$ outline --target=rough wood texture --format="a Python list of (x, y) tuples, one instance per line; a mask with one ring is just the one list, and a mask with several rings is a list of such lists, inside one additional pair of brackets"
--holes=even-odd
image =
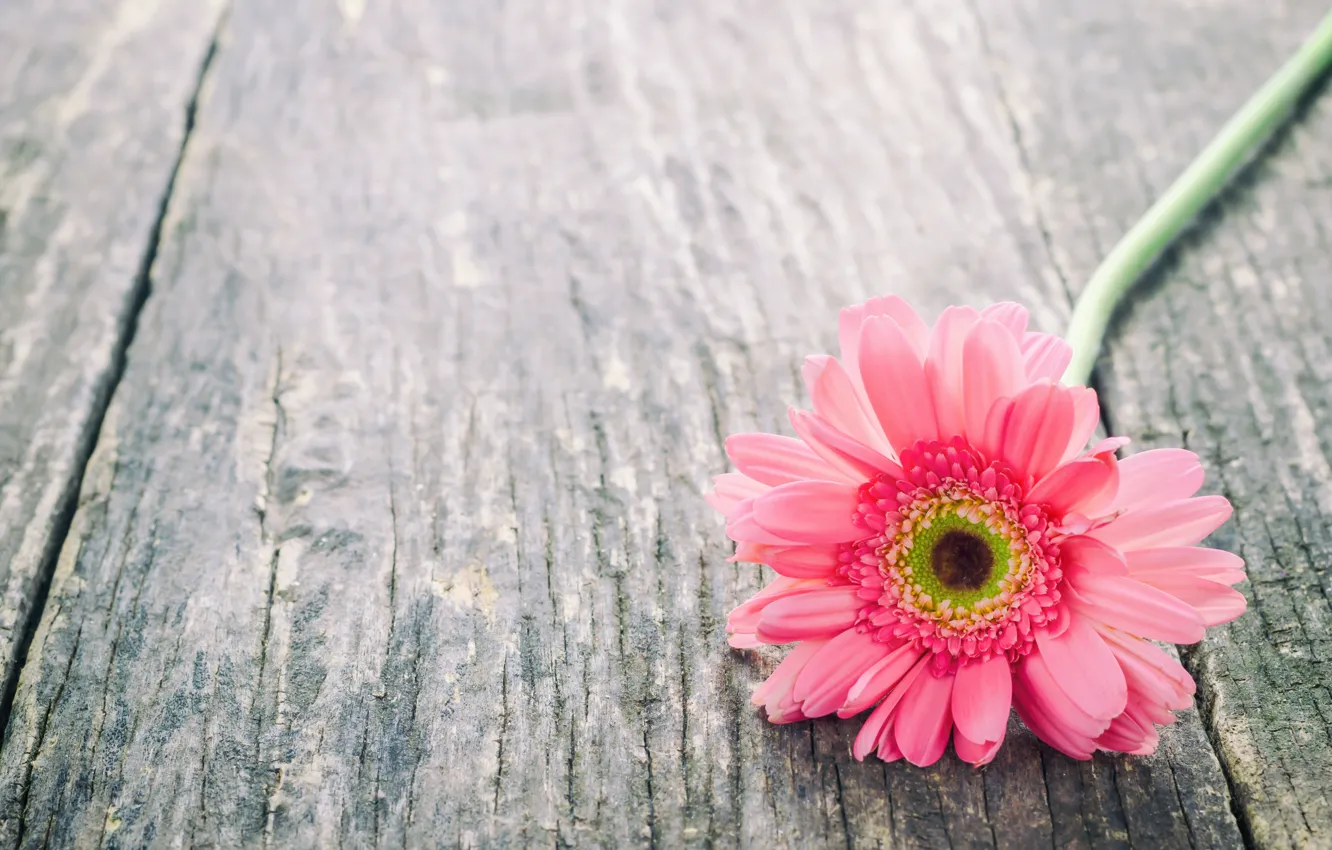
[[(1251, 613), (1215, 633), (1184, 658), (1200, 682), (1200, 705), (1234, 788), (1242, 825), (1251, 843), (1263, 847), (1332, 847), (1331, 572), (1332, 452), (1332, 248), (1326, 224), (1332, 214), (1332, 104), (1325, 93), (1195, 232), (1124, 313), (1101, 366), (1104, 404), (1116, 431), (1138, 438), (1140, 447), (1181, 444), (1201, 454), (1211, 473), (1209, 488), (1235, 503), (1236, 516), (1210, 543), (1240, 553), (1249, 564)], [(1045, 225), (1068, 280), (1083, 281), (1109, 243), (1169, 182), (1234, 109), (1311, 32), (1327, 5), (1311, 1), (1263, 5), (1230, 0), (1179, 10), (1144, 0), (1098, 12), (1077, 3), (1056, 19), (1039, 0), (1028, 0), (1004, 12), (986, 9), (996, 64), (1001, 65)]]
[[(1096, 18), (1053, 0), (976, 11), (946, 0), (885, 4), (692, 0), (668, 4), (515, 1), (508, 4), (240, 0), (230, 12), (173, 196), (138, 334), (92, 459), (0, 751), (0, 844), (24, 847), (94, 845), (454, 846), (1229, 847), (1243, 842), (1201, 714), (1185, 712), (1156, 757), (1072, 763), (1016, 728), (998, 761), (980, 773), (947, 759), (931, 770), (850, 760), (851, 723), (765, 724), (746, 700), (774, 658), (725, 649), (721, 621), (763, 579), (756, 567), (726, 564), (729, 547), (701, 499), (727, 431), (784, 428), (801, 355), (831, 347), (836, 307), (887, 290), (909, 295), (925, 309), (1010, 296), (1041, 304), (1039, 324), (1060, 327), (1065, 293), (1147, 199), (1317, 13), (1237, 12), (1238, 0), (1168, 13), (1106, 7)], [(1306, 466), (1320, 433), (1291, 442), (1285, 418), (1294, 330), (1317, 331), (1316, 317), (1280, 313), (1287, 342), (1235, 352), (1207, 334), (1216, 320), (1236, 335), (1241, 311), (1188, 319), (1184, 301), (1219, 294), (1172, 271), (1169, 311), (1132, 313), (1106, 373), (1116, 428), (1151, 441), (1187, 430), (1239, 504), (1244, 546), (1266, 519), (1297, 578), (1259, 581), (1261, 611), (1194, 654), (1222, 750), (1241, 790), (1243, 824), (1261, 843), (1319, 842), (1311, 781), (1274, 736), (1327, 728), (1272, 702), (1257, 732), (1238, 706), (1261, 686), (1247, 671), (1309, 670), (1302, 694), (1319, 689), (1313, 601), (1321, 532), (1309, 527), (1332, 472)], [(1135, 144), (1179, 140), (1145, 185), (1098, 165), (1112, 161), (1136, 176)], [(1275, 466), (1236, 467), (1255, 438), (1247, 399), (1259, 399)], [(1265, 201), (1316, 234), (1298, 177)], [(1301, 483), (1308, 495), (1292, 507), (1244, 497), (1260, 481)], [(1264, 364), (1230, 385), (1208, 369), (1244, 353)], [(1169, 43), (1143, 42), (1134, 14), (1173, 25)], [(1269, 812), (1306, 812), (1306, 830), (1265, 831)], [(1306, 263), (1311, 246), (1270, 241), (1278, 261)], [(1183, 354), (1161, 334), (1187, 325), (1197, 345)], [(1317, 350), (1301, 353), (1309, 400), (1315, 393)], [(1149, 366), (1161, 351), (1175, 351), (1170, 384)], [(1121, 80), (1096, 62), (1117, 54), (1133, 72)], [(1284, 644), (1258, 650), (1278, 611)], [(1316, 283), (1286, 284), (1315, 307)], [(1276, 769), (1302, 790), (1265, 785)], [(1151, 407), (1202, 393), (1185, 408)]]
[(166, 6), (147, 0), (95, 0), (79, 3), (0, 3), (0, 594), (0, 687), (8, 695), (34, 621), (33, 602), (39, 600), (74, 507), (82, 471), (123, 358), (124, 344), (146, 291), (146, 270), (170, 179), (178, 158), (197, 71), (210, 39), (218, 2)]

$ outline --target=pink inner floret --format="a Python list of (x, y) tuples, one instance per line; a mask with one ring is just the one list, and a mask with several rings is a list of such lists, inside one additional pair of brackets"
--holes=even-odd
[[(935, 667), (950, 667), (964, 659), (988, 660), (992, 654), (1003, 653), (1013, 662), (1031, 650), (1034, 627), (1047, 625), (1059, 617), (1061, 571), (1056, 567), (1059, 551), (1042, 507), (1022, 504), (1022, 489), (997, 462), (982, 467), (980, 459), (958, 439), (953, 445), (925, 444), (903, 453), (901, 479), (882, 474), (860, 487), (861, 501), (857, 518), (873, 536), (841, 548), (837, 577), (862, 588), (859, 597), (879, 604), (862, 610), (859, 625), (875, 630), (877, 639), (888, 642), (908, 641), (936, 655), (932, 662)], [(990, 531), (1008, 539), (1021, 562), (1012, 581), (987, 605), (955, 609), (934, 607), (939, 600), (919, 597), (897, 563), (900, 551), (911, 546), (912, 525), (940, 507), (953, 512), (968, 511)]]

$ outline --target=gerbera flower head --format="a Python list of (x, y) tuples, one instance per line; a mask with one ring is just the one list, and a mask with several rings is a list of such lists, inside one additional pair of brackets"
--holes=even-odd
[(725, 445), (737, 471), (719, 476), (709, 502), (723, 513), (739, 560), (766, 564), (780, 575), (729, 615), (731, 645), (795, 644), (752, 698), (778, 724), (831, 714), (847, 717), (871, 710), (854, 743), (854, 754), (928, 765), (940, 758), (950, 738), (959, 757), (977, 766), (991, 761), (1003, 741), (1011, 707), (1037, 736), (1071, 757), (1087, 760), (1096, 749), (1146, 754), (1158, 745), (1156, 726), (1173, 722), (1172, 711), (1189, 707), (1196, 686), (1185, 668), (1149, 640), (1188, 644), (1244, 611), (1245, 598), (1229, 586), (1243, 579), (1243, 562), (1231, 553), (1194, 547), (1231, 515), (1222, 496), (1195, 497), (1204, 473), (1195, 454), (1174, 448), (1116, 458), (1126, 438), (1106, 439), (1087, 449), (1100, 417), (1094, 390), (1058, 383), (1072, 353), (1063, 339), (1027, 330), (1027, 312), (1016, 304), (948, 308), (931, 329), (904, 300), (889, 296), (841, 311), (841, 358), (811, 356), (803, 369), (813, 409), (789, 412), (797, 438), (755, 433), (733, 435)]

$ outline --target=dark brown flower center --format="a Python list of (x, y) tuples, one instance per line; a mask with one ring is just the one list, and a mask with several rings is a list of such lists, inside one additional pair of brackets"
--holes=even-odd
[(978, 590), (990, 579), (994, 564), (994, 555), (989, 545), (977, 536), (960, 530), (949, 530), (937, 540), (931, 555), (931, 563), (935, 575), (942, 586), (950, 590)]

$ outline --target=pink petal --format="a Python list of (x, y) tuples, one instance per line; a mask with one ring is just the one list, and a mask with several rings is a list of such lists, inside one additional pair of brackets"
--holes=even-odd
[(1093, 717), (1079, 707), (1063, 689), (1041, 653), (1032, 652), (1022, 658), (1018, 666), (1018, 679), (1015, 683), (1015, 694), (1023, 687), (1053, 722), (1070, 732), (1088, 738), (1094, 738), (1108, 727), (1110, 719)]
[(894, 751), (899, 759), (901, 755), (893, 741), (892, 729), (899, 705), (902, 699), (925, 669), (926, 665), (922, 657), (900, 680), (869, 716), (861, 728), (853, 744), (853, 756), (858, 760), (863, 760), (864, 756), (877, 748), (881, 758), (887, 761), (894, 760), (884, 754), (892, 755)]
[(734, 472), (721, 474), (713, 478), (714, 492), (707, 495), (707, 501), (715, 509), (725, 515), (730, 515), (742, 501), (750, 499), (767, 491), (769, 487), (751, 479), (743, 474)]
[(1152, 724), (1162, 726), (1169, 726), (1176, 722), (1176, 716), (1162, 706), (1146, 700), (1131, 703), (1129, 710), (1140, 724), (1145, 725)]
[(1130, 692), (1130, 704), (1147, 700), (1168, 709), (1183, 710), (1191, 706), (1196, 686), (1188, 671), (1166, 652), (1151, 643), (1116, 630), (1103, 628), (1099, 631), (1118, 661), (1128, 683)]
[(959, 759), (976, 767), (980, 767), (992, 761), (1002, 745), (1005, 731), (1001, 729), (998, 738), (991, 742), (975, 742), (964, 735), (960, 728), (955, 728), (953, 735), (954, 748)]
[(1005, 327), (1016, 342), (1022, 342), (1028, 325), (1028, 312), (1025, 307), (1013, 302), (999, 302), (982, 310), (980, 314), (982, 318), (1001, 325)]
[(725, 443), (727, 454), (740, 472), (761, 483), (774, 486), (804, 480), (844, 481), (850, 479), (832, 468), (800, 440), (773, 434), (759, 433), (743, 433), (729, 436)]
[(1071, 389), (1074, 407), (1074, 423), (1069, 442), (1062, 457), (1063, 462), (1082, 454), (1100, 422), (1098, 399), (1095, 390), (1087, 387), (1075, 387)]
[(791, 546), (789, 547), (765, 547), (764, 559), (757, 562), (766, 564), (781, 575), (796, 578), (825, 578), (833, 573), (839, 565), (837, 546)]
[(1176, 501), (1127, 513), (1089, 532), (1099, 539), (1122, 550), (1128, 550), (1196, 544), (1221, 525), (1232, 515), (1231, 504), (1222, 496), (1205, 496)]
[(1085, 453), (1090, 456), (1106, 454), (1113, 454), (1131, 443), (1131, 439), (1127, 437), (1118, 436), (1114, 437), (1108, 437), (1095, 444)]
[(877, 752), (878, 757), (883, 762), (890, 763), (903, 759), (903, 754), (896, 742), (893, 735), (889, 733), (885, 733), (881, 738)]
[(858, 587), (853, 585), (811, 590), (783, 597), (767, 605), (761, 613), (756, 632), (758, 639), (764, 642), (777, 644), (819, 638), (830, 638), (855, 625), (859, 612), (866, 604), (858, 595)]
[(1242, 593), (1223, 584), (1204, 578), (1168, 572), (1138, 574), (1135, 578), (1171, 595), (1193, 607), (1198, 613), (1206, 626), (1211, 627), (1231, 621), (1243, 614), (1248, 604)]
[(801, 712), (808, 717), (820, 717), (835, 711), (847, 701), (847, 693), (864, 672), (889, 654), (889, 646), (875, 639), (872, 633), (849, 629), (831, 640), (810, 661), (797, 679), (792, 692), (793, 699), (801, 703)]
[(811, 395), (823, 372), (831, 362), (835, 362), (835, 358), (830, 355), (821, 355), (807, 355), (801, 368), (801, 374), (807, 390)]
[(1057, 750), (1075, 759), (1086, 761), (1090, 759), (1097, 746), (1094, 738), (1085, 735), (1072, 730), (1056, 722), (1041, 705), (1024, 682), (1020, 679), (1015, 683), (1014, 700), (1014, 708), (1023, 722), (1038, 738)]
[(1120, 462), (1120, 490), (1109, 511), (1129, 511), (1181, 500), (1194, 495), (1204, 482), (1204, 471), (1199, 459), (1194, 453), (1181, 449), (1157, 449), (1134, 454)]
[(916, 355), (917, 360), (923, 360), (928, 347), (930, 332), (927, 325), (907, 302), (895, 295), (870, 299), (864, 304), (842, 309), (839, 318), (839, 338), (842, 356), (841, 360), (848, 374), (857, 379), (860, 374), (858, 361), (864, 322), (867, 318), (881, 316), (889, 318), (901, 328)]
[(995, 655), (986, 661), (963, 664), (956, 673), (951, 705), (952, 714), (959, 733), (971, 741), (980, 744), (1002, 740), (1010, 712), (1012, 699), (1012, 673), (1008, 660), (1002, 655)]
[(798, 579), (779, 576), (774, 579), (751, 598), (750, 602), (762, 599), (768, 599), (794, 591), (802, 591), (815, 588), (828, 587), (827, 583), (823, 581), (804, 579)]
[(1125, 576), (1129, 574), (1123, 555), (1117, 550), (1092, 537), (1081, 535), (1065, 537), (1060, 543), (1060, 562), (1066, 573), (1071, 566), (1078, 566), (1093, 574)]
[(731, 637), (728, 642), (735, 648), (750, 648), (763, 644), (756, 638), (755, 633), (762, 611), (770, 604), (780, 598), (814, 589), (827, 587), (826, 581), (778, 577), (752, 598), (732, 610), (728, 616), (726, 631)]
[(1145, 726), (1149, 725), (1164, 726), (1173, 725), (1177, 719), (1174, 714), (1163, 706), (1143, 697), (1139, 696), (1135, 699), (1131, 699), (1128, 711), (1139, 724)]
[(963, 414), (964, 372), (963, 348), (970, 330), (979, 322), (979, 315), (973, 308), (962, 306), (951, 306), (942, 313), (932, 332), (931, 345), (925, 365), (925, 373), (931, 388), (938, 433), (946, 437), (963, 434), (965, 425)]
[(1098, 747), (1111, 752), (1122, 752), (1137, 755), (1147, 755), (1153, 753), (1160, 737), (1149, 722), (1145, 727), (1128, 712), (1115, 719), (1105, 733), (1096, 740)]
[(1051, 335), (1036, 333), (1027, 333), (1021, 346), (1026, 365), (1026, 375), (1028, 380), (1032, 382), (1047, 380), (1054, 382), (1060, 381), (1072, 357), (1071, 347), (1063, 339)]
[(879, 747), (881, 738), (885, 736), (891, 740), (891, 727), (890, 722), (893, 718), (896, 704), (885, 701), (878, 706), (870, 715), (862, 725), (853, 743), (852, 751), (853, 757), (859, 761), (863, 761), (866, 755)]
[(739, 503), (729, 514), (725, 528), (727, 535), (739, 543), (786, 545), (798, 542), (783, 537), (769, 531), (758, 524), (754, 516), (755, 499), (748, 499)]
[(788, 696), (772, 705), (767, 705), (767, 718), (770, 723), (777, 725), (797, 723), (807, 719), (800, 710), (799, 706), (791, 702)]
[(781, 705), (789, 696), (798, 675), (813, 656), (825, 645), (827, 641), (807, 641), (793, 648), (768, 678), (756, 688), (751, 698), (752, 704), (766, 707), (769, 719), (780, 723), (782, 719)]
[(899, 477), (902, 470), (898, 464), (835, 428), (818, 414), (791, 408), (789, 414), (791, 423), (804, 442), (831, 466), (836, 468), (852, 481), (864, 482), (884, 472)]
[(1014, 686), (1014, 706), (1023, 722), (1042, 740), (1073, 758), (1087, 760), (1096, 747), (1095, 740), (1111, 723), (1089, 716), (1075, 705), (1058, 685), (1039, 653), (1033, 652), (1023, 658), (1018, 666)]
[(935, 764), (945, 751), (952, 728), (950, 701), (954, 679), (951, 675), (935, 676), (928, 672), (917, 677), (905, 696), (899, 708), (893, 731), (896, 743), (906, 760), (919, 768)]
[(1179, 644), (1192, 644), (1204, 637), (1204, 624), (1198, 613), (1184, 602), (1132, 578), (1094, 573), (1071, 564), (1065, 571), (1066, 584), (1074, 591), (1065, 597), (1069, 605), (1094, 620), (1141, 637)]
[(734, 554), (726, 561), (731, 563), (742, 562), (757, 564), (766, 564), (768, 553), (774, 548), (767, 545), (745, 541), (736, 543)]
[(974, 440), (983, 439), (986, 423), (991, 410), (999, 399), (1016, 395), (1024, 383), (1021, 360), (1016, 341), (1008, 331), (994, 322), (982, 321), (972, 328), (963, 346), (964, 393), (963, 397), (964, 433)]
[(737, 631), (728, 635), (727, 641), (728, 645), (735, 649), (747, 650), (748, 649), (756, 649), (765, 645), (752, 631)]
[(1014, 404), (1013, 399), (1001, 398), (990, 408), (983, 431), (978, 435), (969, 431), (968, 438), (974, 448), (981, 452), (986, 460), (1001, 460), (1005, 434), (1012, 415)]
[(1073, 404), (1071, 391), (1064, 387), (1043, 383), (1029, 386), (1014, 399), (1001, 447), (1002, 457), (1021, 475), (1038, 481), (1051, 471), (1059, 461), (1069, 441), (1073, 422)]
[(1029, 504), (1043, 504), (1053, 516), (1060, 517), (1073, 513), (1089, 516), (1101, 516), (1106, 512), (1118, 489), (1119, 478), (1116, 458), (1112, 452), (1077, 459), (1058, 467), (1037, 483), (1024, 501)]
[[(862, 391), (836, 359), (825, 356), (807, 358), (807, 381), (814, 410), (834, 427), (853, 439), (881, 453), (890, 453), (891, 449)], [(817, 376), (810, 379), (809, 363), (817, 361)]]
[(867, 395), (891, 445), (899, 452), (921, 440), (937, 439), (938, 433), (928, 384), (923, 367), (906, 335), (894, 321), (884, 318), (867, 318), (863, 326), (860, 341), (860, 373)]
[(1136, 550), (1125, 554), (1130, 574), (1141, 579), (1148, 573), (1170, 572), (1210, 579), (1225, 584), (1232, 584), (1245, 580), (1244, 561), (1238, 556), (1222, 550), (1189, 546)]
[(1092, 717), (1108, 721), (1123, 711), (1127, 702), (1127, 683), (1113, 653), (1089, 622), (1084, 618), (1075, 616), (1060, 637), (1049, 637), (1049, 632), (1042, 630), (1036, 632), (1037, 648), (1047, 667), (1061, 689), (1083, 711)]
[(838, 710), (839, 716), (845, 718), (853, 716), (870, 707), (887, 695), (913, 668), (924, 653), (917, 647), (908, 643), (896, 648), (886, 657), (864, 672), (848, 691), (846, 703)]
[(789, 541), (805, 543), (831, 543), (848, 542), (869, 536), (866, 531), (853, 521), (859, 506), (859, 491), (857, 486), (823, 481), (801, 481), (778, 486), (753, 501), (753, 517), (760, 527)]

